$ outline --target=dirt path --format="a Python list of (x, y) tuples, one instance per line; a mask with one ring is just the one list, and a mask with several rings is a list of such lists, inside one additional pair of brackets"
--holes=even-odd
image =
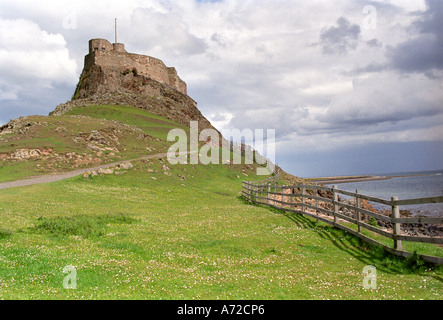
[(77, 176), (90, 171), (112, 167), (122, 163), (139, 160), (158, 158), (162, 158), (167, 156), (167, 153), (161, 153), (159, 154), (149, 155), (133, 159), (124, 160), (116, 162), (106, 164), (94, 167), (80, 169), (73, 171), (41, 176), (32, 177), (27, 179), (12, 181), (4, 182), (0, 183), (0, 190), (9, 188), (25, 186), (53, 182), (62, 180)]

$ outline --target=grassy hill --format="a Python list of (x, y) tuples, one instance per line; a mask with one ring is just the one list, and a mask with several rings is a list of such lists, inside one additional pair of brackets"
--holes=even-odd
[[(5, 128), (0, 134), (0, 161), (3, 160), (0, 169), (0, 182), (14, 180), (31, 176), (58, 172), (139, 157), (139, 156), (166, 152), (171, 143), (166, 141), (167, 134), (171, 128), (189, 129), (185, 126), (141, 109), (129, 106), (95, 106), (89, 107), (75, 108), (64, 115), (56, 116), (34, 116), (24, 117), (14, 121), (9, 125), (13, 128)], [(34, 151), (34, 156), (29, 156), (29, 150)]]
[[(255, 174), (256, 165), (172, 165), (165, 158), (133, 161), (133, 167), (116, 175), (80, 176), (52, 183), (0, 190), (0, 298), (5, 299), (309, 299), (442, 299), (442, 267), (421, 266), (411, 261), (395, 258), (362, 243), (354, 237), (312, 219), (246, 203), (241, 197), (241, 183), (242, 179), (261, 180)], [(164, 139), (171, 128), (187, 128), (172, 121), (130, 106), (96, 106), (73, 109), (63, 116), (39, 117), (26, 117), (14, 128), (6, 128), (0, 136), (0, 182), (26, 177), (133, 158), (143, 155), (165, 152), (169, 145)], [(363, 289), (363, 268), (367, 265), (377, 266), (377, 290)], [(63, 282), (68, 273), (63, 273), (63, 269), (70, 264), (77, 269), (77, 289), (64, 289)], [(41, 150), (34, 157), (12, 158), (13, 153), (22, 150)], [(297, 178), (286, 174), (282, 178), (292, 180)]]

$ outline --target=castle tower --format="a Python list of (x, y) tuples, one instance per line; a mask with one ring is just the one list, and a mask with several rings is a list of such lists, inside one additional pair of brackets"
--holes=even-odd
[(160, 59), (144, 55), (127, 52), (123, 44), (116, 41), (113, 45), (105, 39), (89, 39), (89, 52), (85, 57), (84, 66), (75, 91), (70, 102), (60, 105), (50, 114), (57, 115), (63, 114), (74, 107), (81, 106), (104, 105), (123, 105), (134, 106), (162, 116), (187, 126), (190, 121), (199, 121), (199, 127), (203, 129), (208, 128), (214, 129), (210, 123), (200, 112), (195, 101), (187, 95), (187, 85), (179, 76), (175, 68), (166, 66)]
[(100, 52), (111, 51), (112, 49), (112, 45), (107, 40), (103, 39), (91, 39), (89, 42), (89, 52), (90, 54), (94, 52)]
[[(98, 92), (111, 91), (116, 90), (124, 85), (131, 86), (138, 82), (146, 84), (146, 80), (142, 82), (141, 77), (159, 82), (187, 96), (187, 84), (179, 77), (175, 68), (166, 66), (161, 60), (149, 56), (131, 53), (126, 52), (124, 43), (115, 43), (111, 44), (108, 40), (99, 38), (89, 40), (89, 52), (85, 57), (84, 67), (79, 85), (74, 96), (77, 97), (84, 97)], [(136, 90), (142, 91), (147, 88), (142, 86)], [(94, 76), (97, 77), (97, 81), (93, 81)], [(102, 79), (105, 82), (101, 83), (98, 79)]]
[(117, 52), (128, 52), (125, 49), (125, 47), (123, 43), (115, 43), (111, 44), (113, 45), (113, 50)]
[(124, 44), (120, 43), (116, 43), (112, 44), (107, 40), (98, 38), (99, 39), (91, 39), (89, 42), (89, 52), (90, 54), (94, 52), (98, 53), (103, 52), (115, 51), (118, 52), (126, 52)]

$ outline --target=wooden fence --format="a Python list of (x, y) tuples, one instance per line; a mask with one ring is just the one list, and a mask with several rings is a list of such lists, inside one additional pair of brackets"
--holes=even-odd
[[(443, 217), (400, 217), (400, 206), (431, 203), (443, 203), (443, 197), (422, 198), (418, 199), (400, 200), (396, 197), (386, 200), (370, 196), (363, 195), (357, 192), (351, 192), (340, 190), (335, 186), (331, 188), (323, 186), (304, 185), (280, 186), (276, 184), (277, 179), (273, 178), (262, 181), (243, 181), (242, 188), (242, 197), (251, 202), (309, 216), (350, 233), (370, 243), (383, 246), (387, 251), (400, 256), (409, 257), (412, 253), (402, 250), (402, 241), (409, 241), (443, 245), (443, 237), (433, 237), (405, 234), (401, 232), (401, 224), (424, 224), (439, 225), (443, 224)], [(361, 227), (393, 240), (393, 248), (375, 240), (361, 232)], [(364, 205), (364, 200), (385, 205), (389, 210), (390, 215), (385, 215)], [(371, 217), (384, 222), (393, 227), (387, 228), (381, 228), (367, 223)], [(434, 263), (443, 264), (443, 257), (438, 257), (427, 255), (420, 255), (423, 260)], [(350, 196), (353, 201), (339, 201), (339, 195)], [(349, 223), (357, 225), (355, 230), (349, 227)]]

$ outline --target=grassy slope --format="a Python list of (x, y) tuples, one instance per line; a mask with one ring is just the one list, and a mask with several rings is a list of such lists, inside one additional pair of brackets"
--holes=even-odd
[(147, 134), (154, 137), (159, 138), (165, 141), (168, 133), (171, 128), (180, 128), (189, 131), (188, 128), (171, 120), (166, 119), (160, 116), (153, 114), (141, 109), (129, 106), (92, 106), (94, 107), (74, 108), (65, 115), (79, 115), (88, 116), (97, 119), (103, 119), (120, 121), (140, 128)]
[[(33, 116), (27, 117), (28, 121), (42, 123), (42, 125), (35, 125), (26, 134), (10, 134), (3, 137), (7, 142), (0, 141), (0, 153), (11, 153), (18, 149), (53, 149), (53, 153), (64, 154), (72, 152), (88, 155), (94, 158), (96, 162), (83, 165), (78, 167), (90, 167), (100, 163), (107, 163), (134, 158), (144, 155), (166, 152), (169, 144), (165, 142), (168, 131), (172, 128), (187, 129), (179, 124), (156, 115), (134, 107), (124, 106), (96, 106), (75, 109), (65, 115), (48, 117), (42, 116)], [(47, 159), (30, 159), (25, 161), (16, 161), (0, 162), (0, 182), (9, 181), (26, 178), (32, 176), (64, 171), (73, 169), (73, 161), (62, 161), (54, 162)], [(107, 152), (100, 156), (86, 147), (86, 143), (74, 143), (73, 139), (81, 133), (88, 134), (95, 130), (111, 130), (113, 129), (119, 130), (119, 143), (123, 146), (117, 154), (111, 155)], [(144, 134), (148, 135), (147, 139), (139, 139), (138, 134), (119, 124), (118, 121), (141, 129)], [(57, 128), (63, 128), (63, 132), (57, 131)], [(148, 146), (151, 151), (146, 150)]]
[[(160, 299), (412, 299), (442, 299), (442, 269), (411, 272), (404, 263), (361, 245), (356, 239), (321, 223), (296, 215), (289, 215), (262, 207), (247, 204), (240, 198), (242, 178), (260, 179), (246, 166), (204, 165), (169, 165), (166, 160), (134, 161), (135, 167), (121, 176), (100, 176), (89, 179), (78, 177), (50, 184), (0, 190), (0, 298), (105, 299), (119, 298)], [(377, 266), (377, 290), (364, 290), (362, 270), (365, 265)], [(77, 268), (77, 290), (64, 289), (62, 283), (65, 275), (62, 268), (70, 264)], [(163, 174), (162, 165), (170, 166), (170, 176)]]

